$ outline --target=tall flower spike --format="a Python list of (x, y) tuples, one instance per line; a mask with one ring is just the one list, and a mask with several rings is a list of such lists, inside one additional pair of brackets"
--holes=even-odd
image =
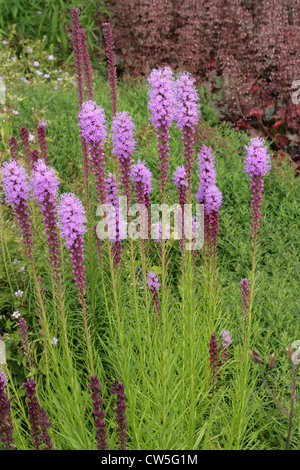
[(16, 138), (13, 135), (9, 140), (10, 151), (11, 159), (15, 160), (19, 160), (18, 147)]
[(128, 112), (124, 111), (125, 112), (118, 112), (112, 121), (111, 127), (112, 135), (113, 151), (118, 160), (121, 174), (121, 181), (123, 190), (123, 194), (127, 197), (127, 201), (128, 207), (130, 207), (132, 198), (131, 185), (131, 165), (132, 155), (135, 149), (136, 144), (135, 141), (135, 136), (134, 132), (135, 126), (131, 117)]
[(27, 211), (28, 207), (28, 202), (30, 198), (30, 190), (31, 190), (28, 176), (25, 169), (21, 166), (19, 162), (15, 160), (11, 160), (8, 162), (4, 162), (2, 169), (2, 175), (1, 180), (4, 186), (4, 194), (5, 192), (7, 202), (12, 205), (17, 216), (19, 225), (22, 235), (26, 253), (29, 255), (32, 253), (32, 248), (33, 244), (30, 219)]
[(270, 156), (267, 152), (264, 140), (256, 136), (255, 138), (251, 139), (249, 145), (245, 147), (246, 155), (244, 161), (244, 171), (248, 173), (250, 177), (252, 194), (251, 195), (252, 203), (251, 201), (252, 213), (251, 215), (252, 219), (252, 235), (256, 243), (257, 232), (260, 225), (261, 213), (260, 209), (262, 202), (262, 196), (264, 184), (263, 179), (270, 170), (271, 169)]
[(170, 150), (168, 141), (170, 140), (169, 130), (174, 119), (175, 113), (175, 109), (174, 104), (175, 100), (174, 85), (175, 82), (173, 73), (170, 67), (165, 67), (163, 68), (153, 69), (148, 78), (148, 108), (150, 112), (150, 119), (155, 128), (157, 138), (159, 177), (159, 184), (162, 195), (162, 202), (165, 203), (165, 189), (168, 178), (169, 162)]
[(188, 200), (191, 196), (191, 183), (192, 171), (194, 160), (194, 138), (195, 126), (197, 123), (200, 115), (199, 96), (195, 86), (195, 80), (189, 72), (179, 73), (176, 83), (176, 113), (177, 127), (181, 130), (183, 134), (182, 138), (184, 146), (184, 154), (185, 166), (188, 184)]
[(88, 386), (88, 388), (92, 391), (91, 395), (93, 407), (94, 423), (96, 435), (97, 449), (100, 450), (108, 450), (107, 438), (106, 427), (106, 423), (104, 422), (105, 414), (101, 407), (103, 401), (100, 395), (100, 389), (99, 380), (97, 376), (93, 375)]
[(30, 155), (31, 157), (31, 152), (29, 138), (29, 133), (27, 128), (23, 127), (21, 127), (20, 130), (20, 136), (22, 141), (23, 147), (23, 155), (27, 166), (30, 167), (31, 165), (31, 160)]
[(160, 310), (158, 293), (160, 289), (161, 286), (159, 282), (158, 277), (155, 272), (151, 271), (149, 271), (147, 280), (147, 284), (151, 292), (152, 296), (152, 302), (151, 302), (157, 315), (159, 315)]
[(74, 276), (75, 285), (78, 291), (79, 295), (78, 299), (82, 306), (84, 323), (91, 370), (93, 374), (94, 369), (89, 330), (87, 320), (87, 308), (85, 298), (86, 290), (85, 279), (86, 281), (84, 259), (84, 239), (83, 237), (87, 230), (86, 225), (87, 221), (85, 215), (85, 210), (81, 201), (72, 193), (66, 193), (61, 196), (57, 207), (58, 221), (61, 236), (64, 240), (67, 247), (70, 251), (70, 256), (73, 266), (72, 272)]
[(40, 147), (42, 157), (44, 160), (47, 165), (49, 161), (48, 151), (48, 148), (46, 140), (46, 124), (43, 120), (42, 123), (37, 127), (38, 139)]
[(23, 352), (25, 357), (28, 362), (29, 368), (31, 369), (32, 367), (30, 355), (30, 345), (28, 331), (28, 327), (26, 321), (22, 316), (18, 324), (19, 330), (19, 334), (22, 345)]
[(138, 160), (138, 162), (133, 165), (131, 171), (131, 176), (134, 183), (134, 188), (136, 196), (136, 200), (138, 204), (144, 205), (147, 211), (148, 219), (148, 235), (151, 229), (150, 226), (150, 196), (152, 189), (152, 174), (150, 170), (146, 166), (145, 162)]
[(79, 199), (73, 193), (66, 193), (61, 196), (57, 207), (58, 219), (58, 224), (60, 229), (60, 233), (67, 247), (71, 251), (70, 255), (73, 265), (73, 272), (76, 286), (80, 295), (80, 302), (83, 302), (86, 289), (85, 281), (86, 277), (85, 274), (84, 255), (84, 241), (83, 236), (86, 232), (86, 220), (84, 207)]
[(11, 410), (11, 400), (7, 396), (5, 389), (6, 385), (6, 379), (4, 374), (0, 373), (0, 439), (3, 445), (5, 450), (14, 450), (14, 442), (12, 421)]
[(205, 200), (206, 192), (209, 186), (216, 184), (216, 174), (214, 156), (211, 147), (207, 147), (203, 144), (198, 155), (199, 182), (197, 194), (197, 199), (200, 204), (204, 204)]
[(59, 184), (60, 184), (56, 170), (47, 166), (42, 158), (36, 162), (33, 168), (32, 177), (32, 184), (33, 192), (42, 212), (50, 257), (50, 262), (53, 273), (55, 276), (58, 283), (60, 278), (59, 272), (60, 264), (60, 253), (57, 229), (56, 212), (55, 214), (56, 204), (56, 199), (58, 192)]
[(227, 363), (228, 353), (228, 348), (232, 341), (232, 337), (230, 336), (230, 332), (227, 330), (222, 330), (221, 333), (223, 341), (222, 346), (221, 344), (222, 363), (223, 365), (226, 361)]
[(98, 197), (98, 201), (101, 205), (105, 203), (105, 173), (104, 169), (105, 165), (104, 158), (104, 144), (107, 134), (105, 110), (100, 106), (97, 105), (95, 101), (89, 100), (82, 104), (81, 110), (78, 116), (81, 136), (84, 141), (91, 145), (90, 152), (94, 176), (95, 176), (95, 184)]
[(217, 241), (219, 230), (219, 210), (222, 204), (222, 193), (216, 185), (212, 185), (207, 188), (206, 194), (206, 198), (204, 208), (206, 226), (207, 246), (208, 251), (212, 248), (214, 256), (214, 261), (215, 261), (217, 245)]
[(122, 382), (119, 382), (118, 379), (115, 379), (115, 385), (111, 387), (111, 392), (117, 395), (116, 404), (117, 404), (115, 412), (117, 417), (116, 418), (118, 425), (118, 430), (119, 450), (126, 450), (127, 446), (127, 420), (125, 412), (126, 408), (126, 403), (125, 401), (126, 397), (124, 393), (125, 388)]
[(106, 183), (106, 203), (112, 206), (110, 211), (108, 211), (108, 228), (109, 238), (112, 243), (113, 241), (113, 246), (112, 250), (113, 252), (114, 268), (120, 267), (122, 248), (122, 239), (126, 238), (126, 227), (124, 219), (119, 209), (119, 203), (118, 184), (116, 176), (117, 175), (109, 174)]
[(108, 74), (109, 84), (111, 95), (111, 105), (112, 117), (116, 116), (118, 105), (117, 78), (117, 74), (115, 54), (113, 36), (111, 24), (109, 23), (102, 23), (102, 29), (106, 47), (106, 54), (108, 66)]

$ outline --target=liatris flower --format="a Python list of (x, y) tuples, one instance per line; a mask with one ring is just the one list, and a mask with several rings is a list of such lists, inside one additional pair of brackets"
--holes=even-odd
[(152, 304), (154, 307), (155, 312), (159, 315), (160, 307), (159, 308), (159, 303), (158, 290), (159, 292), (161, 286), (159, 282), (158, 277), (155, 272), (151, 271), (149, 271), (147, 280), (147, 284), (152, 294)]
[(18, 149), (17, 141), (15, 137), (13, 135), (9, 140), (10, 151), (11, 159), (15, 160), (19, 160)]
[(182, 210), (182, 214), (184, 214), (184, 205), (187, 201), (187, 193), (188, 183), (186, 170), (184, 166), (178, 166), (175, 171), (174, 173), (173, 180), (176, 186), (177, 186), (179, 202), (180, 205)]
[(228, 348), (232, 341), (232, 337), (230, 336), (230, 332), (227, 330), (222, 330), (221, 333), (223, 341), (222, 345), (221, 346), (222, 360), (222, 364), (223, 364), (228, 361), (227, 360), (228, 352)]
[(83, 63), (82, 40), (81, 29), (80, 12), (80, 8), (72, 7), (72, 36), (74, 56), (74, 60), (76, 76), (77, 91), (78, 97), (78, 102), (80, 109), (84, 99), (84, 88)]
[(21, 127), (20, 130), (20, 135), (23, 145), (23, 153), (25, 161), (28, 166), (30, 166), (31, 162), (31, 158), (30, 157), (31, 153), (29, 137), (29, 133), (27, 128), (23, 127)]
[(148, 79), (149, 86), (148, 91), (149, 100), (148, 103), (148, 107), (150, 111), (150, 119), (155, 128), (157, 136), (158, 155), (159, 159), (158, 163), (159, 171), (160, 189), (162, 192), (162, 202), (165, 203), (165, 187), (168, 180), (169, 161), (169, 146), (168, 142), (170, 138), (169, 132), (174, 116), (175, 111), (174, 104), (174, 78), (173, 73), (170, 67), (165, 67), (163, 68), (153, 69)]
[(85, 83), (87, 92), (87, 96), (88, 100), (90, 100), (94, 99), (93, 79), (93, 75), (87, 41), (86, 33), (87, 32), (83, 29), (80, 30), (81, 36), (81, 43), (82, 61)]
[(103, 107), (97, 105), (95, 101), (90, 100), (83, 103), (80, 112), (78, 116), (81, 135), (82, 139), (91, 145), (90, 151), (93, 168), (93, 172), (95, 177), (95, 184), (98, 197), (98, 201), (101, 205), (105, 203), (105, 184), (104, 180), (105, 176), (104, 168), (105, 164), (104, 159), (104, 150), (103, 146), (105, 141), (107, 132), (106, 127), (106, 119)]
[(212, 393), (212, 397), (214, 397), (215, 392), (218, 378), (219, 358), (219, 348), (218, 343), (216, 339), (215, 334), (211, 334), (211, 339), (209, 344), (210, 348), (209, 347), (210, 363), (211, 371)]
[(117, 93), (117, 75), (115, 54), (113, 37), (111, 24), (109, 23), (102, 23), (102, 30), (105, 42), (106, 48), (106, 54), (108, 66), (108, 74), (109, 84), (111, 95), (111, 102), (112, 118), (116, 115), (118, 106), (117, 101), (118, 98)]
[(5, 389), (6, 383), (6, 379), (4, 374), (0, 373), (0, 438), (3, 445), (6, 450), (14, 450), (14, 444), (13, 431), (11, 411), (11, 400), (7, 396)]
[(85, 272), (84, 259), (84, 241), (83, 236), (86, 231), (86, 220), (84, 207), (79, 199), (73, 193), (66, 193), (61, 196), (57, 207), (58, 221), (61, 236), (65, 241), (66, 246), (71, 251), (70, 255), (73, 265), (73, 272), (75, 280), (75, 284), (80, 294), (80, 302), (83, 303), (86, 289), (85, 281), (86, 277), (84, 273)]
[(118, 430), (119, 450), (126, 450), (127, 444), (127, 423), (125, 411), (126, 407), (125, 399), (126, 397), (124, 393), (125, 388), (122, 382), (119, 382), (118, 379), (115, 379), (115, 385), (111, 387), (111, 392), (117, 394), (116, 402), (117, 406), (115, 410), (117, 415), (116, 419), (118, 424)]
[(135, 139), (134, 132), (135, 126), (131, 117), (128, 112), (124, 111), (125, 112), (118, 112), (111, 123), (112, 135), (113, 151), (118, 160), (121, 173), (121, 181), (123, 189), (123, 193), (127, 198), (128, 208), (131, 204), (132, 195), (131, 192), (131, 158), (132, 154), (135, 149)]
[(214, 255), (216, 252), (217, 240), (219, 229), (219, 210), (222, 203), (222, 193), (216, 185), (212, 185), (207, 188), (206, 195), (204, 210), (208, 217), (206, 220), (208, 223), (207, 232), (208, 244), (213, 247)]
[[(137, 203), (142, 205), (146, 207), (148, 218), (148, 237), (151, 229), (150, 226), (150, 196), (152, 189), (152, 174), (150, 170), (146, 166), (145, 162), (138, 160), (138, 162), (132, 166), (131, 173), (132, 181), (133, 179)], [(145, 221), (142, 221), (143, 225), (145, 224)]]
[(26, 402), (28, 405), (28, 418), (31, 426), (30, 430), (32, 442), (32, 444), (35, 450), (40, 450), (43, 441), (47, 445), (43, 448), (46, 450), (52, 450), (53, 448), (51, 441), (51, 436), (48, 435), (47, 428), (53, 425), (48, 422), (49, 417), (46, 412), (43, 408), (39, 406), (38, 401), (36, 394), (36, 383), (33, 378), (28, 378), (26, 382), (22, 384), (24, 385), (27, 398)]
[(103, 401), (100, 395), (100, 389), (99, 380), (96, 375), (93, 375), (89, 384), (88, 387), (92, 391), (91, 395), (93, 407), (94, 422), (96, 435), (97, 449), (100, 450), (108, 450), (107, 438), (106, 429), (106, 423), (104, 422), (105, 414), (103, 410), (101, 410), (101, 406)]
[(176, 83), (176, 113), (177, 127), (182, 131), (183, 135), (182, 139), (184, 144), (184, 153), (185, 167), (187, 178), (189, 199), (191, 194), (191, 182), (192, 170), (194, 159), (194, 138), (195, 126), (198, 121), (200, 113), (199, 100), (199, 96), (194, 84), (195, 80), (189, 72), (179, 73)]
[(246, 155), (244, 161), (244, 171), (248, 173), (250, 177), (252, 194), (251, 196), (252, 202), (251, 201), (252, 213), (252, 235), (256, 241), (257, 231), (260, 225), (261, 214), (260, 209), (262, 202), (262, 195), (264, 184), (263, 179), (270, 170), (271, 169), (270, 156), (267, 152), (264, 140), (256, 136), (255, 138), (251, 139), (249, 145), (245, 147)]
[(39, 158), (39, 151), (35, 148), (31, 153), (31, 166), (33, 167), (38, 160)]
[(150, 196), (152, 189), (152, 174), (150, 170), (146, 166), (145, 162), (138, 160), (138, 162), (132, 166), (131, 172), (131, 176), (134, 182), (134, 186), (136, 195), (136, 199), (139, 204), (144, 204), (148, 208), (150, 208)]
[(30, 432), (32, 441), (32, 445), (36, 451), (40, 449), (42, 443), (40, 427), (39, 428), (40, 420), (40, 413), (39, 406), (36, 394), (36, 383), (33, 378), (28, 378), (26, 382), (22, 384), (25, 388), (25, 392), (27, 397), (26, 403), (28, 404), (28, 417), (30, 424)]
[(28, 176), (25, 169), (21, 166), (19, 162), (15, 160), (11, 160), (8, 162), (4, 162), (2, 169), (2, 175), (1, 180), (4, 186), (4, 191), (6, 196), (7, 202), (12, 205), (17, 216), (19, 225), (22, 235), (26, 253), (31, 256), (33, 243), (32, 238), (31, 225), (28, 211), (27, 213), (28, 205), (28, 201), (30, 197), (30, 185), (28, 180)]
[(117, 175), (109, 174), (106, 183), (106, 202), (113, 207), (113, 210), (108, 211), (108, 231), (110, 240), (113, 242), (113, 250), (114, 268), (120, 267), (122, 248), (122, 241), (120, 241), (126, 237), (126, 229), (125, 222), (119, 209), (119, 205), (118, 184), (116, 176)]
[(60, 184), (56, 170), (47, 166), (42, 158), (33, 166), (32, 179), (32, 188), (37, 202), (40, 206), (43, 215), (43, 219), (45, 226), (45, 231), (48, 243), (50, 258), (50, 264), (58, 282), (59, 282), (60, 255), (57, 228), (56, 216), (55, 211), (56, 205), (55, 201), (57, 196), (59, 185)]
[(244, 339), (243, 344), (245, 344), (245, 340), (247, 324), (249, 306), (250, 300), (250, 295), (251, 283), (247, 278), (243, 278), (241, 282), (241, 286), (242, 304), (242, 314), (244, 322)]
[(49, 427), (52, 427), (52, 423), (49, 420), (49, 416), (45, 410), (41, 407), (40, 407), (39, 411), (40, 415), (40, 419), (41, 437), (42, 441), (45, 445), (43, 449), (44, 450), (53, 450), (53, 445), (51, 439), (51, 435), (49, 435), (48, 430)]
[(47, 165), (49, 160), (48, 152), (48, 148), (46, 140), (46, 124), (44, 121), (37, 127), (38, 139), (39, 143), (42, 157), (44, 160)]
[(213, 153), (211, 147), (207, 147), (203, 144), (198, 155), (199, 180), (199, 184), (197, 194), (197, 199), (200, 204), (204, 204), (205, 200), (206, 192), (209, 186), (216, 184), (216, 176), (215, 163)]
[(30, 348), (29, 338), (28, 331), (28, 327), (25, 319), (22, 317), (18, 323), (20, 340), (21, 340), (23, 352), (25, 357), (27, 359), (30, 369), (31, 367)]

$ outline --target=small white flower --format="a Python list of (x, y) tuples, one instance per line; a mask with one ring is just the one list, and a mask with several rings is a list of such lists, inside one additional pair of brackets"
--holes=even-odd
[(7, 40), (3, 40), (2, 43), (3, 45), (7, 45), (8, 43), (8, 41)]
[(17, 115), (20, 113), (16, 110), (12, 110), (12, 113), (16, 115)]
[(25, 272), (25, 267), (21, 267), (19, 270), (19, 272)]
[(17, 290), (19, 291), (15, 292), (15, 296), (18, 297), (22, 297), (24, 293), (22, 290)]
[(54, 56), (53, 55), (49, 55), (48, 58), (48, 60), (53, 61), (54, 60)]
[(13, 312), (12, 316), (15, 318), (19, 318), (21, 315), (19, 311), (18, 310), (14, 312)]
[(14, 259), (12, 262), (12, 264), (16, 265), (16, 264), (20, 263), (20, 260)]
[(39, 75), (43, 75), (43, 72), (42, 72), (38, 70), (36, 70), (36, 74)]
[(36, 68), (37, 67), (40, 65), (38, 61), (34, 61), (33, 64)]
[(59, 340), (55, 337), (51, 338), (51, 344), (56, 345), (57, 345), (58, 341)]
[(50, 75), (48, 74), (44, 74), (44, 77), (48, 79), (49, 77), (50, 79)]
[(29, 135), (29, 141), (34, 141), (35, 139), (34, 135), (30, 134)]
[(62, 81), (64, 79), (62, 78), (57, 78), (57, 81)]
[(11, 59), (14, 63), (16, 61), (16, 57), (11, 57)]

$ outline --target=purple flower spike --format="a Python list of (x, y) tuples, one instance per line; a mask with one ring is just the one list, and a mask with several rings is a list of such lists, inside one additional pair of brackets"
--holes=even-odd
[(22, 235), (26, 253), (30, 256), (32, 252), (32, 247), (33, 243), (32, 238), (31, 225), (28, 211), (27, 213), (28, 206), (28, 202), (30, 198), (30, 189), (29, 179), (25, 169), (21, 166), (19, 162), (15, 160), (11, 160), (8, 162), (4, 162), (2, 169), (2, 175), (1, 180), (4, 186), (4, 194), (5, 192), (7, 202), (12, 205), (17, 216), (19, 225)]
[(119, 205), (118, 183), (116, 176), (117, 175), (109, 174), (106, 183), (106, 200), (107, 204), (113, 206), (113, 210), (108, 212), (108, 231), (110, 240), (113, 242), (113, 249), (112, 247), (114, 263), (114, 268), (120, 267), (122, 248), (122, 239), (126, 238), (126, 225), (121, 213), (120, 214)]
[(169, 161), (170, 151), (168, 140), (170, 139), (169, 130), (175, 115), (175, 109), (174, 104), (175, 100), (174, 85), (175, 83), (173, 73), (170, 67), (165, 67), (163, 68), (153, 69), (148, 79), (149, 86), (148, 93), (149, 98), (148, 105), (150, 112), (150, 119), (155, 127), (157, 136), (159, 177), (160, 190), (162, 191), (162, 202), (165, 203), (165, 187), (168, 180)]
[(112, 131), (113, 152), (114, 152), (118, 159), (121, 173), (121, 180), (124, 194), (127, 198), (127, 203), (130, 207), (132, 197), (131, 190), (131, 157), (136, 145), (134, 132), (135, 126), (131, 117), (128, 112), (118, 112), (113, 119), (111, 127)]
[(159, 303), (158, 290), (159, 292), (161, 286), (159, 282), (158, 277), (155, 272), (151, 271), (149, 271), (147, 280), (147, 284), (152, 294), (152, 304), (154, 307), (155, 312), (159, 315), (160, 307), (159, 308)]
[(28, 327), (26, 322), (24, 318), (22, 317), (18, 323), (20, 340), (21, 340), (23, 352), (25, 357), (28, 362), (30, 367), (31, 367), (30, 351), (30, 347), (28, 331)]
[(199, 185), (197, 193), (197, 199), (200, 205), (205, 202), (206, 192), (209, 186), (216, 184), (216, 176), (215, 163), (213, 153), (211, 147), (207, 147), (203, 145), (200, 150), (198, 154), (199, 181)]
[(135, 189), (137, 202), (140, 204), (144, 204), (148, 207), (150, 207), (150, 194), (152, 190), (152, 174), (143, 161), (139, 160), (137, 163), (132, 166), (131, 172), (131, 176), (134, 182)]
[(181, 207), (182, 211), (183, 211), (184, 204), (186, 203), (187, 199), (187, 192), (188, 184), (186, 170), (184, 166), (178, 166), (175, 172), (174, 173), (173, 180), (175, 184), (177, 187), (179, 199), (179, 203)]
[(104, 109), (96, 104), (96, 102), (92, 100), (88, 100), (83, 103), (81, 107), (81, 111), (79, 112), (78, 116), (80, 127), (81, 135), (89, 144), (104, 143), (107, 134), (106, 127), (106, 119)]
[(270, 156), (267, 151), (264, 139), (259, 137), (251, 138), (249, 145), (245, 146), (246, 156), (244, 162), (244, 171), (247, 172), (250, 176), (255, 176), (264, 177), (271, 170)]
[(45, 225), (45, 231), (47, 238), (49, 250), (51, 266), (59, 283), (60, 252), (57, 230), (57, 224), (55, 211), (56, 205), (55, 200), (58, 193), (59, 184), (60, 184), (56, 170), (47, 166), (44, 161), (41, 159), (34, 164), (32, 175), (32, 185), (34, 194), (38, 204), (40, 205), (43, 216), (43, 220)]
[(177, 127), (181, 130), (183, 134), (182, 138), (184, 146), (184, 156), (188, 185), (189, 200), (191, 196), (191, 179), (194, 160), (194, 139), (195, 125), (197, 124), (200, 114), (199, 98), (198, 93), (195, 87), (195, 80), (189, 72), (183, 72), (185, 73), (180, 73), (176, 81), (176, 115)]
[(116, 412), (117, 418), (116, 418), (118, 425), (118, 430), (119, 450), (126, 450), (127, 446), (127, 420), (125, 412), (126, 408), (126, 404), (125, 401), (126, 397), (124, 393), (125, 388), (122, 382), (119, 382), (118, 379), (115, 379), (115, 385), (111, 387), (111, 393), (117, 394), (116, 405), (117, 403)]
[(222, 350), (222, 363), (223, 365), (226, 361), (227, 363), (228, 352), (228, 348), (232, 341), (232, 337), (230, 336), (230, 332), (227, 330), (222, 330), (221, 333), (223, 341), (222, 346), (221, 344)]
[(30, 143), (29, 138), (29, 133), (27, 128), (23, 127), (21, 127), (20, 130), (20, 135), (23, 145), (23, 153), (26, 164), (29, 165), (31, 161), (30, 155), (31, 155)]
[(92, 375), (88, 388), (92, 391), (91, 395), (93, 407), (94, 422), (96, 434), (97, 450), (108, 450), (107, 439), (106, 427), (106, 423), (104, 422), (105, 414), (103, 410), (101, 410), (101, 406), (103, 401), (100, 395), (100, 389), (99, 380), (96, 375)]
[(206, 213), (210, 214), (211, 213), (218, 212), (222, 204), (222, 193), (216, 185), (212, 185), (207, 188), (206, 194), (205, 209)]
[(106, 52), (108, 67), (108, 72), (109, 84), (111, 95), (111, 103), (112, 117), (116, 116), (117, 110), (117, 75), (115, 54), (113, 37), (111, 24), (109, 23), (102, 23), (103, 35), (105, 40), (106, 48)]
[(251, 196), (252, 202), (251, 201), (252, 213), (251, 215), (252, 219), (252, 236), (256, 242), (257, 232), (260, 225), (261, 213), (260, 209), (262, 202), (262, 195), (264, 186), (263, 177), (271, 170), (270, 157), (267, 151), (267, 149), (262, 138), (257, 137), (250, 140), (250, 145), (245, 147), (246, 153), (244, 164), (244, 171), (250, 175), (251, 187), (252, 192)]
[(6, 450), (14, 450), (14, 444), (13, 431), (11, 411), (11, 400), (7, 396), (5, 389), (6, 383), (6, 379), (4, 374), (0, 373), (0, 439), (3, 445)]
[(61, 196), (57, 209), (59, 222), (58, 223), (61, 235), (65, 242), (67, 247), (71, 251), (70, 255), (73, 265), (73, 272), (76, 286), (79, 292), (80, 296), (79, 300), (83, 305), (86, 288), (85, 281), (86, 277), (84, 273), (85, 272), (84, 257), (84, 241), (83, 236), (86, 232), (86, 220), (84, 207), (79, 199), (73, 193), (66, 193)]
[(46, 125), (45, 121), (41, 121), (43, 122), (37, 127), (38, 139), (40, 147), (42, 157), (44, 160), (47, 165), (49, 160), (48, 152), (48, 148), (46, 140)]
[(12, 159), (15, 160), (19, 160), (18, 147), (16, 138), (13, 135), (9, 140), (10, 154)]
[(45, 445), (44, 450), (52, 450), (53, 448), (51, 441), (51, 436), (48, 435), (47, 428), (53, 425), (48, 422), (49, 417), (43, 408), (39, 406), (37, 397), (36, 392), (36, 383), (33, 378), (28, 378), (26, 382), (22, 384), (24, 385), (27, 398), (26, 402), (28, 405), (28, 416), (30, 424), (30, 431), (32, 440), (32, 444), (35, 450), (40, 450), (43, 442)]
[(176, 83), (176, 115), (177, 125), (180, 130), (182, 130), (186, 127), (192, 128), (197, 124), (200, 114), (199, 96), (195, 86), (196, 79), (188, 72), (184, 72), (179, 74)]

